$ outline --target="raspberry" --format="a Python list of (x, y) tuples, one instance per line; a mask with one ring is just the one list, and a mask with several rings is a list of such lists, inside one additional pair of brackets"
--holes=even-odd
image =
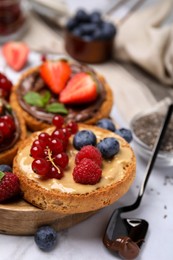
[(82, 159), (87, 158), (92, 160), (101, 167), (102, 161), (102, 157), (101, 152), (98, 150), (99, 149), (91, 145), (86, 145), (88, 146), (84, 146), (77, 154), (75, 159), (75, 163), (78, 164), (79, 164)]
[(4, 172), (0, 171), (0, 202), (2, 202), (6, 200), (19, 194), (20, 190), (19, 180), (17, 176), (14, 174), (10, 172)]
[(91, 159), (85, 158), (83, 159), (82, 159), (78, 165), (76, 165), (73, 171), (73, 177), (75, 182), (83, 184), (89, 184), (93, 185), (99, 182), (99, 181), (101, 177), (102, 171), (100, 167), (93, 161)]

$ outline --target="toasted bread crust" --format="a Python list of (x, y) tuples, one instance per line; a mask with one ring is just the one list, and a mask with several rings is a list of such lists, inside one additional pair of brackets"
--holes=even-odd
[[(126, 193), (130, 187), (135, 177), (136, 165), (136, 161), (134, 153), (129, 144), (122, 138), (118, 137), (120, 141), (121, 146), (126, 147), (130, 151), (131, 157), (130, 161), (123, 166), (123, 178), (121, 175), (112, 185), (102, 186), (90, 192), (73, 194), (73, 193), (62, 192), (56, 189), (46, 189), (39, 184), (39, 182), (34, 180), (27, 177), (27, 173), (22, 172), (18, 164), (18, 155), (15, 157), (13, 165), (13, 172), (18, 176), (20, 180), (21, 190), (23, 191), (24, 197), (27, 201), (36, 206), (42, 209), (55, 211), (59, 213), (66, 214), (70, 214), (81, 213), (85, 212), (94, 211), (109, 205), (116, 201)], [(110, 135), (110, 131), (93, 126), (85, 125), (80, 124), (80, 126), (87, 128), (85, 129), (100, 131), (105, 135), (105, 137)], [(29, 145), (30, 146), (34, 137), (36, 137), (37, 133), (33, 133), (21, 146), (18, 153), (22, 152), (23, 148)], [(111, 132), (111, 136), (117, 137), (117, 135)]]
[[(12, 92), (10, 100), (11, 106), (16, 108), (22, 115), (28, 127), (33, 131), (38, 131), (48, 127), (50, 127), (50, 125), (42, 121), (37, 120), (37, 119), (32, 116), (22, 108), (18, 102), (16, 91), (19, 87), (21, 83), (22, 80), (31, 74), (37, 71), (39, 67), (35, 67), (28, 70), (22, 75), (19, 81), (14, 88), (13, 92)], [(102, 75), (98, 75), (99, 78), (101, 82), (102, 82), (106, 92), (105, 99), (98, 111), (95, 113), (94, 117), (91, 118), (83, 122), (84, 123), (89, 124), (93, 124), (99, 120), (100, 119), (106, 117), (108, 117), (111, 111), (113, 103), (113, 96), (112, 91), (110, 87)]]

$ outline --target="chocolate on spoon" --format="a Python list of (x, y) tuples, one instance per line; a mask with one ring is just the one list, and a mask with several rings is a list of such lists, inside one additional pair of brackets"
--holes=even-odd
[(131, 205), (120, 208), (115, 210), (112, 215), (108, 223), (103, 239), (104, 244), (112, 253), (119, 254), (119, 256), (125, 259), (133, 259), (137, 257), (139, 253), (148, 229), (148, 222), (142, 219), (130, 218), (122, 218), (121, 215), (123, 213), (134, 210), (138, 208), (141, 202), (149, 177), (151, 173), (164, 136), (165, 136), (166, 131), (172, 115), (173, 109), (173, 104), (168, 106), (168, 110), (154, 146), (153, 150), (152, 155), (149, 161), (146, 169), (146, 173), (137, 198), (135, 202)]

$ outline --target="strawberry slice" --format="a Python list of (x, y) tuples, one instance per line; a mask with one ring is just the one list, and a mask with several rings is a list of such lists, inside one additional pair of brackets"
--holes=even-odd
[(16, 71), (18, 71), (22, 69), (25, 65), (27, 61), (29, 52), (29, 48), (26, 43), (22, 42), (8, 42), (2, 46), (2, 52), (7, 63), (10, 67)]
[(40, 67), (40, 72), (41, 76), (53, 93), (57, 94), (61, 93), (60, 92), (65, 86), (71, 74), (71, 70), (70, 66), (67, 61), (62, 60), (58, 60), (60, 61), (45, 61)]
[(69, 81), (67, 85), (64, 89), (60, 94), (59, 99), (59, 101), (65, 104), (76, 104), (87, 103), (95, 100), (98, 94), (97, 89), (97, 85), (96, 83), (90, 75), (86, 73), (82, 72), (73, 76)]

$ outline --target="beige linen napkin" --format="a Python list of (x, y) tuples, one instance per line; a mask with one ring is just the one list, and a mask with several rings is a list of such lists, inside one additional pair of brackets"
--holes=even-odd
[(132, 62), (138, 65), (145, 70), (154, 76), (163, 83), (170, 85), (173, 85), (173, 24), (169, 25), (163, 25), (164, 20), (169, 16), (172, 10), (173, 4), (173, 0), (168, 0), (164, 1), (161, 1), (157, 4), (146, 9), (138, 11), (132, 15), (119, 27), (119, 31), (116, 38), (113, 55), (115, 59)]

